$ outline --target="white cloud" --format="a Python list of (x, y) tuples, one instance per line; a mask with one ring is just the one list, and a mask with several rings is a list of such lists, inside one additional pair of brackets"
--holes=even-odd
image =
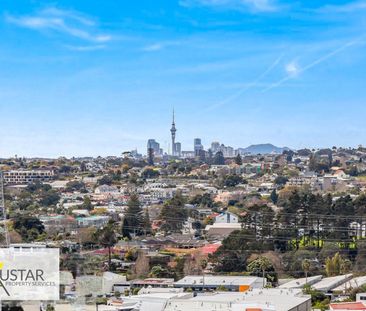
[(295, 60), (285, 65), (285, 69), (288, 75), (292, 76), (296, 76), (301, 70), (301, 69)]
[(86, 16), (79, 12), (62, 10), (59, 9), (54, 7), (49, 7), (47, 8), (42, 10), (41, 12), (46, 15), (50, 15), (54, 16), (65, 17), (71, 19), (73, 19), (85, 25), (91, 26), (96, 25), (96, 22), (92, 19), (91, 18)]
[(106, 34), (98, 34), (98, 28), (97, 30), (95, 21), (85, 16), (78, 12), (70, 11), (66, 11), (51, 7), (40, 11), (33, 15), (21, 16), (6, 15), (5, 20), (9, 23), (22, 27), (40, 31), (45, 30), (65, 34), (75, 38), (81, 39), (86, 41), (97, 42), (101, 43), (110, 41), (112, 37)]
[(267, 12), (274, 11), (278, 9), (273, 0), (181, 0), (179, 4), (186, 7), (199, 6), (207, 6), (220, 8), (233, 9), (238, 10), (249, 9), (255, 11)]

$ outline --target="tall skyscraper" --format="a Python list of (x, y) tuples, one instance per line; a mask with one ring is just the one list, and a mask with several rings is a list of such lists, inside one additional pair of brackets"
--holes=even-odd
[(149, 154), (149, 150), (150, 148), (153, 149), (155, 155), (159, 155), (160, 153), (160, 144), (154, 139), (149, 139), (147, 143), (147, 154)]
[(195, 138), (194, 141), (194, 146), (199, 145), (201, 145), (201, 139), (199, 138)]
[(181, 157), (181, 144), (182, 143), (178, 142), (176, 143), (175, 144), (175, 148), (176, 156)]
[(195, 138), (194, 141), (194, 150), (195, 156), (199, 156), (200, 155), (200, 151), (203, 150), (203, 146), (201, 142), (201, 139), (199, 138)]
[(172, 155), (175, 156), (177, 155), (176, 148), (175, 138), (177, 129), (176, 129), (175, 125), (175, 121), (174, 108), (173, 110), (173, 115), (172, 126), (170, 130), (171, 134), (172, 146)]
[(211, 145), (211, 150), (213, 154), (216, 154), (220, 149), (220, 143), (218, 142), (212, 142)]

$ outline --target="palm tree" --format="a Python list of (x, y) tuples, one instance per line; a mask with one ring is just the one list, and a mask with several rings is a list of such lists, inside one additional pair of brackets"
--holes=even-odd
[(305, 274), (306, 282), (305, 286), (306, 284), (307, 286), (308, 280), (308, 272), (310, 271), (310, 267), (311, 265), (310, 260), (306, 259), (305, 258), (302, 262), (302, 268)]
[(262, 271), (263, 285), (264, 288), (265, 286), (265, 273), (272, 265), (271, 261), (268, 258), (264, 257), (260, 257), (259, 260), (259, 266)]
[(269, 270), (272, 266), (272, 264), (270, 260), (266, 257), (260, 256), (262, 257), (259, 257), (255, 260), (250, 263), (247, 268), (248, 271), (252, 271), (259, 270), (262, 272), (263, 284), (263, 289), (265, 286), (265, 272)]
[(114, 222), (110, 221), (106, 226), (96, 231), (94, 235), (97, 241), (103, 246), (108, 248), (108, 270), (111, 270), (111, 249), (117, 242), (117, 238), (115, 233), (115, 229)]

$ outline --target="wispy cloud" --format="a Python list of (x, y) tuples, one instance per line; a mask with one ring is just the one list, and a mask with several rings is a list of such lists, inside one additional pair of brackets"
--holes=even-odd
[[(326, 61), (334, 56), (355, 45), (359, 43), (363, 43), (366, 38), (366, 35), (363, 35), (359, 37), (344, 44), (330, 52), (318, 58), (304, 67), (297, 67), (296, 70), (296, 75), (297, 75), (301, 74)], [(272, 84), (268, 87), (262, 90), (262, 92), (266, 92), (272, 89), (276, 88), (280, 86), (284, 83), (294, 78), (294, 74), (288, 73), (288, 75), (276, 82)]]
[(250, 83), (246, 85), (238, 91), (220, 102), (209, 107), (208, 110), (211, 110), (227, 104), (238, 98), (243, 94), (252, 88), (257, 86), (264, 77), (266, 76), (278, 65), (282, 58), (282, 54), (264, 71)]
[(361, 10), (366, 10), (366, 1), (364, 0), (360, 0), (362, 1), (355, 1), (340, 5), (326, 5), (320, 8), (318, 12), (325, 13), (348, 13), (355, 12)]
[(176, 46), (181, 44), (181, 42), (177, 41), (167, 41), (163, 42), (156, 42), (152, 44), (146, 46), (142, 48), (143, 51), (150, 52), (154, 52), (162, 50), (170, 46)]
[(156, 44), (152, 44), (144, 47), (143, 50), (149, 52), (159, 51), (159, 50), (163, 49), (163, 45), (159, 43), (154, 43)]
[(107, 46), (103, 45), (99, 44), (100, 45), (78, 46), (66, 45), (65, 47), (70, 50), (75, 51), (85, 52), (92, 51), (100, 50), (105, 48)]
[(259, 12), (266, 12), (277, 11), (278, 8), (274, 0), (180, 0), (180, 5), (185, 7), (204, 6), (234, 10), (248, 10)]
[(112, 39), (111, 35), (99, 33), (96, 22), (92, 19), (78, 12), (62, 10), (54, 7), (50, 7), (37, 12), (35, 14), (23, 16), (15, 16), (8, 14), (5, 15), (5, 20), (9, 23), (22, 27), (39, 31), (49, 31), (64, 34), (69, 36), (87, 41), (101, 43), (107, 42)]

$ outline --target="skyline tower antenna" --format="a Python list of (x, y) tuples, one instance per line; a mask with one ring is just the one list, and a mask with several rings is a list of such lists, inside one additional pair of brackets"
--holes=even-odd
[(170, 130), (171, 134), (172, 148), (172, 156), (176, 156), (177, 155), (176, 148), (175, 138), (177, 129), (176, 130), (175, 123), (175, 112), (173, 107), (172, 124), (172, 126)]

